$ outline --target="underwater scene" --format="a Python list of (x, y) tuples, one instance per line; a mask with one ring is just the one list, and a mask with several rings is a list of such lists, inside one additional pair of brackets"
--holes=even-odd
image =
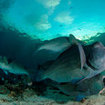
[(105, 0), (0, 0), (0, 105), (105, 105)]

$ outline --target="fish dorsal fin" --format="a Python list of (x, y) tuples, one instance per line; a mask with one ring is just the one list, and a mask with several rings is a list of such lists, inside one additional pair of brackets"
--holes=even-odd
[(70, 34), (69, 36), (69, 40), (71, 43), (72, 44), (76, 43), (77, 41), (77, 39), (73, 36), (75, 35)]
[(70, 35), (71, 43), (74, 44), (76, 44), (78, 47), (80, 55), (81, 63), (81, 68), (82, 70), (84, 66), (86, 61), (86, 58), (84, 50), (82, 46), (75, 37), (71, 34)]

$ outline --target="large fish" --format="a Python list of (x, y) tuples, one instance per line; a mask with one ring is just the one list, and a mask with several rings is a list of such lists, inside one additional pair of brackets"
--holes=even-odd
[(60, 38), (51, 39), (53, 40), (43, 41), (33, 53), (34, 62), (37, 62), (34, 64), (36, 64), (39, 65), (37, 64), (41, 65), (46, 62), (52, 60), (56, 60), (59, 55), (68, 48), (71, 44), (70, 38), (68, 37), (58, 37)]
[[(49, 66), (47, 70), (45, 70), (45, 72), (41, 74), (40, 78), (38, 78), (39, 82), (41, 80), (47, 79), (48, 78), (53, 80), (57, 82), (71, 82), (75, 83), (74, 82), (84, 78), (85, 77), (89, 74), (89, 71), (87, 70), (82, 70), (84, 65), (85, 65), (86, 61), (86, 59), (84, 51), (81, 45), (75, 38), (73, 35), (71, 35), (72, 43), (74, 43), (74, 44), (60, 55), (52, 64), (52, 65)], [(42, 69), (44, 68), (42, 67), (41, 67)]]
[[(68, 36), (70, 37), (61, 37), (57, 38), (47, 41), (43, 41), (43, 43), (41, 43), (35, 51), (34, 50), (33, 57), (32, 57), (34, 64), (34, 68), (35, 66), (38, 72), (36, 76), (39, 77), (39, 74), (38, 76), (39, 73), (39, 69), (38, 71), (39, 66), (37, 65), (42, 65), (47, 62), (50, 62), (51, 65), (51, 62), (57, 59), (59, 55), (70, 47), (72, 43), (71, 38), (72, 40), (71, 36), (73, 35)], [(34, 74), (33, 77), (35, 77)]]
[[(71, 38), (73, 42), (71, 43), (74, 43), (70, 48), (63, 52), (44, 72), (45, 73), (40, 73), (41, 75), (39, 79), (38, 77), (38, 81), (43, 80), (48, 78), (57, 82), (64, 82), (79, 83), (86, 79), (92, 78), (93, 77), (97, 75), (103, 71), (105, 70), (104, 68), (104, 64), (105, 58), (101, 56), (104, 56), (105, 55), (105, 51), (104, 46), (102, 48), (102, 44), (101, 44), (98, 42), (91, 45), (88, 47), (92, 50), (89, 50), (89, 56), (90, 54), (89, 58), (85, 54), (84, 50), (81, 44), (76, 39), (72, 34), (71, 37)], [(90, 64), (91, 62), (96, 64), (96, 65), (91, 66)], [(97, 64), (100, 67), (101, 68), (96, 69)], [(100, 46), (101, 48), (100, 52), (99, 53)], [(41, 68), (43, 69), (43, 65)], [(87, 59), (85, 58), (87, 57)], [(97, 46), (99, 47), (96, 47)]]

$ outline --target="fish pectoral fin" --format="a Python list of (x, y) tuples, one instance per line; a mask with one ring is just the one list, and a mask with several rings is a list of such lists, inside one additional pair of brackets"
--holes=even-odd
[(86, 62), (86, 56), (84, 50), (82, 46), (75, 37), (71, 34), (70, 35), (71, 43), (76, 44), (78, 47), (80, 55), (81, 63), (81, 68), (82, 70)]
[(79, 52), (80, 52), (81, 65), (81, 68), (82, 70), (86, 62), (86, 58), (85, 53), (82, 46), (80, 46), (82, 45), (78, 43)]

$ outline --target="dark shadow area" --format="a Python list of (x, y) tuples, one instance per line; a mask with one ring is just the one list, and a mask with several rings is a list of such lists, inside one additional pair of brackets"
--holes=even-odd
[(30, 69), (34, 67), (34, 63), (35, 63), (33, 60), (33, 53), (37, 48), (39, 46), (41, 41), (39, 40), (33, 40), (28, 36), (26, 34), (22, 34), (15, 30), (8, 29), (2, 28), (2, 30), (0, 32), (0, 54), (1, 56), (5, 56), (9, 59), (21, 64), (27, 68), (31, 68)]

